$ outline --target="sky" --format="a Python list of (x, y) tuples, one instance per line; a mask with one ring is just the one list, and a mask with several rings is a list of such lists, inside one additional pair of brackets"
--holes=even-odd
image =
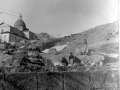
[[(118, 20), (118, 0), (0, 0), (0, 12), (3, 12), (8, 13), (13, 15), (3, 14), (5, 13), (0, 13), (0, 21), (1, 23), (4, 19), (4, 22), (12, 26), (14, 26), (14, 24), (17, 20), (19, 16), (19, 14), (22, 14), (23, 19), (26, 24), (26, 27), (30, 29), (29, 30), (35, 33), (40, 33), (45, 32), (56, 37), (59, 37), (76, 33), (79, 33), (94, 27), (98, 25), (109, 23), (113, 22)], [(14, 15), (16, 16), (11, 16)]]

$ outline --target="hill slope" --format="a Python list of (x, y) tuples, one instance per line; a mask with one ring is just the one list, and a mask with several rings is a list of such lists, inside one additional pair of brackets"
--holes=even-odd
[(81, 46), (83, 42), (84, 39), (87, 39), (88, 45), (88, 47), (96, 50), (101, 52), (110, 53), (118, 53), (118, 45), (119, 47), (118, 42), (119, 44), (118, 40), (119, 34), (118, 25), (118, 21), (115, 22), (106, 24), (97, 26), (97, 27), (87, 30), (81, 33), (75, 34), (69, 35), (71, 36), (66, 36), (62, 38), (58, 39), (61, 41), (57, 44), (66, 44), (68, 42), (70, 43), (68, 44), (72, 50), (69, 51), (73, 52), (75, 49), (72, 49), (77, 47), (77, 46)]
[(39, 40), (37, 42), (40, 46), (43, 42), (44, 43), (57, 39), (56, 38), (46, 33), (40, 33), (38, 34), (39, 33), (36, 34)]

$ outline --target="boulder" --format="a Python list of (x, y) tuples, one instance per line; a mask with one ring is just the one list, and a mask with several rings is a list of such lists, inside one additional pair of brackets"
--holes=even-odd
[(84, 61), (85, 66), (86, 65), (90, 65), (90, 66), (103, 61), (105, 60), (103, 55), (98, 54), (95, 54), (91, 55), (78, 55), (77, 58), (78, 58), (83, 61)]
[(13, 57), (10, 55), (4, 54), (0, 56), (0, 67), (4, 66), (5, 67), (10, 67), (12, 65), (12, 61)]
[(49, 51), (50, 54), (57, 54), (57, 50), (54, 48), (50, 48)]
[(19, 59), (14, 59), (13, 63), (11, 64), (15, 67), (21, 66), (20, 65), (21, 60)]

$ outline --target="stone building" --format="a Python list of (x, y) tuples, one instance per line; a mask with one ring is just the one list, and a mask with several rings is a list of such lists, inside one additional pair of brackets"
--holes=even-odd
[(11, 25), (5, 24), (5, 23), (0, 26), (0, 34), (1, 42), (14, 42), (24, 40), (37, 40), (38, 39), (35, 33), (34, 33), (28, 30), (30, 29), (26, 28), (26, 24), (25, 23), (22, 19), (22, 15), (20, 13), (19, 19), (15, 22), (14, 27), (10, 26)]

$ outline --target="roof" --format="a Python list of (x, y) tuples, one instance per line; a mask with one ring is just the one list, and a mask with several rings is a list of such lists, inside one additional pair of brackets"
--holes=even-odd
[(22, 15), (20, 13), (19, 19), (15, 22), (14, 27), (18, 29), (22, 29), (26, 28), (26, 24), (25, 23), (22, 19)]
[(18, 28), (10, 27), (10, 31), (12, 32), (9, 32), (15, 35), (19, 36), (23, 38), (26, 38), (27, 40), (27, 38), (23, 31), (16, 29)]

